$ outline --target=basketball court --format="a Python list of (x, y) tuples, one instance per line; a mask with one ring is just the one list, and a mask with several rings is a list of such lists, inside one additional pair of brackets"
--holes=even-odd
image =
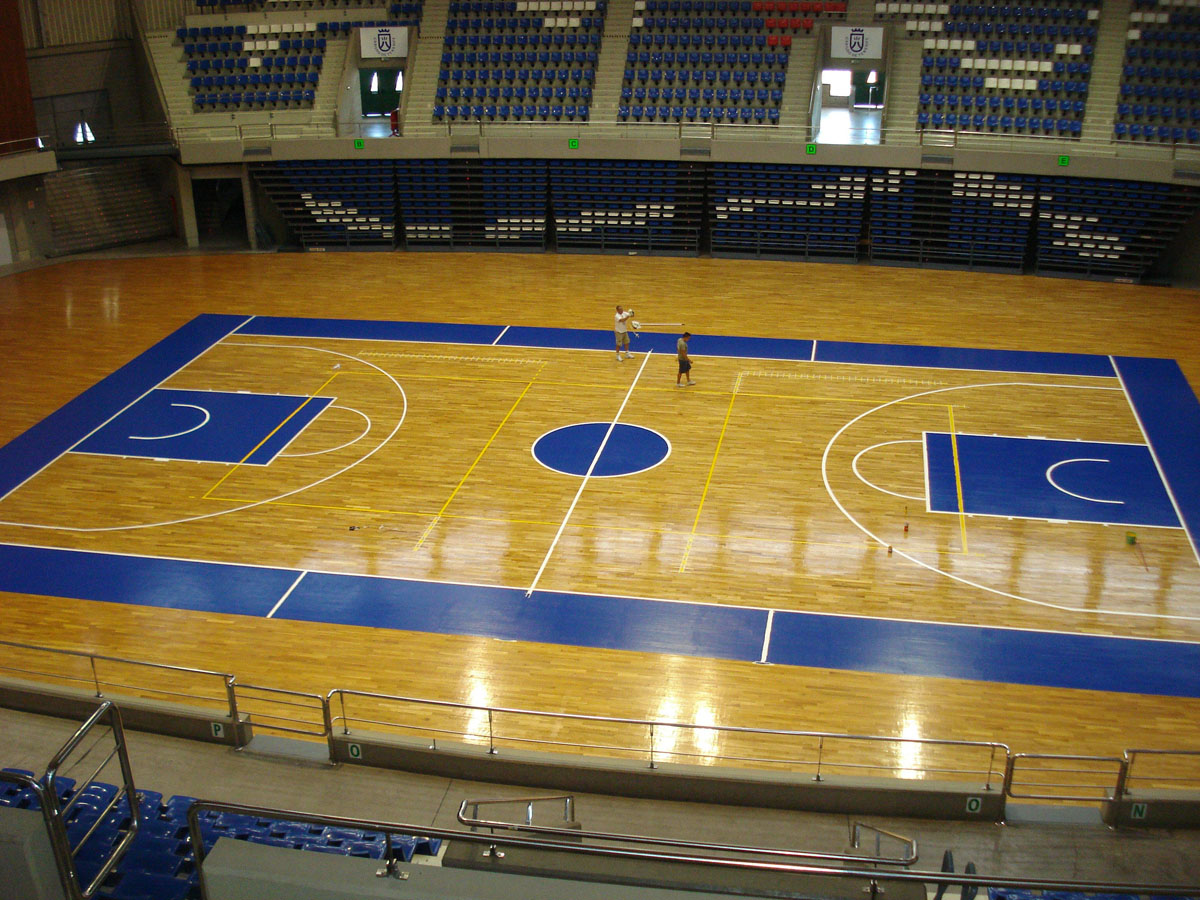
[(1195, 488), (1200, 408), (1176, 365), (1162, 360), (704, 335), (693, 340), (699, 384), (675, 387), (673, 333), (639, 333), (633, 358), (614, 365), (609, 332), (525, 327), (201, 315), (4, 448), (2, 590), (202, 612), (777, 664), (1200, 697), (1200, 571), (1196, 551), (1200, 514)]
[[(1193, 743), (1199, 695), (1200, 565), (1196, 559), (1198, 402), (1187, 380), (1189, 292), (954, 272), (955, 296), (931, 294), (929, 273), (751, 261), (535, 256), (403, 254), (81, 260), (0, 280), (6, 318), (0, 465), (0, 578), (9, 641), (235, 674), (239, 682), (322, 694), (337, 688), (484, 706), (695, 724), (672, 739), (693, 760), (788, 758), (794, 749), (762, 737), (703, 729), (720, 726), (1007, 742), (1015, 751), (1120, 754), (1127, 746), (1172, 747)], [(687, 321), (697, 385), (675, 387), (677, 328), (643, 328), (627, 361), (613, 358), (612, 307), (632, 297), (644, 321)], [(626, 743), (587, 724), (523, 718), (518, 727), (533, 738), (610, 747)], [(918, 778), (932, 750), (904, 744), (894, 762)], [(35, 668), (46, 661), (7, 650), (8, 665)], [(478, 732), (477, 710), (443, 727)], [(1051, 330), (1037, 316), (1051, 305), (1058, 316)], [(187, 688), (166, 672), (167, 690)]]

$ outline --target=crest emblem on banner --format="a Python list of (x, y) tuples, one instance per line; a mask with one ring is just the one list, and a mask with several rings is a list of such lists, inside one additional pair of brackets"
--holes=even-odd
[(393, 39), (391, 31), (387, 29), (380, 29), (376, 35), (376, 48), (380, 54), (386, 54), (390, 53), (393, 47)]
[(846, 47), (847, 51), (853, 54), (862, 54), (866, 49), (867, 42), (865, 30), (861, 28), (852, 28), (846, 40)]

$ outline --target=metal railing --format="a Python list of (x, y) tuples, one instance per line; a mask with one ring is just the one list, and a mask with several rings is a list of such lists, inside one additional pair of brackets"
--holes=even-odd
[(7, 156), (42, 151), (49, 149), (49, 142), (45, 135), (36, 135), (31, 137), (4, 141), (0, 142), (0, 158)]
[[(942, 778), (979, 783), (985, 791), (997, 790), (1014, 799), (1075, 803), (1105, 803), (1153, 788), (1200, 792), (1200, 749), (1127, 749), (1121, 757), (1013, 752), (1003, 743), (710, 725), (496, 707), (341, 689), (322, 695), (237, 682), (233, 674), (0, 640), (0, 646), (15, 652), (0, 658), (0, 674), (54, 686), (84, 688), (96, 698), (140, 697), (171, 704), (213, 706), (233, 724), (247, 719), (258, 729), (329, 741), (332, 759), (335, 727), (345, 736), (354, 728), (426, 738), (434, 750), (441, 739), (484, 745), (491, 755), (510, 749), (569, 752), (639, 760), (652, 769), (669, 762), (805, 773), (819, 783), (834, 773), (880, 775), (906, 779)], [(75, 666), (56, 666), (44, 660), (71, 661)], [(557, 736), (566, 724), (571, 737)]]
[(982, 150), (998, 152), (1079, 155), (1137, 159), (1163, 159), (1200, 162), (1200, 147), (1181, 143), (1149, 143), (1042, 135), (1020, 135), (979, 131), (896, 128), (840, 130), (845, 139), (837, 142), (820, 141), (815, 128), (807, 125), (715, 124), (683, 121), (675, 123), (563, 122), (486, 122), (475, 120), (437, 123), (402, 122), (402, 134), (397, 137), (371, 123), (340, 123), (335, 136), (329, 126), (306, 123), (253, 123), (179, 127), (175, 131), (177, 141), (219, 142), (263, 138), (286, 140), (300, 138), (364, 138), (395, 141), (407, 138), (468, 138), (559, 137), (630, 141), (658, 140), (679, 142), (686, 140), (758, 142), (795, 147), (798, 154), (810, 143), (922, 147), (947, 150)]
[[(1114, 789), (1113, 796), (1117, 800), (1133, 791), (1135, 782), (1153, 782), (1155, 787), (1177, 788), (1195, 790), (1200, 780), (1200, 750), (1131, 749), (1127, 749), (1124, 755), (1125, 765), (1122, 778)], [(1138, 760), (1153, 760), (1161, 764), (1152, 774), (1144, 774), (1138, 767)], [(1141, 770), (1146, 768), (1148, 762), (1142, 765)]]
[(331, 731), (329, 708), (322, 695), (240, 683), (235, 681), (233, 685), (239, 711), (255, 728), (308, 737), (327, 738)]
[[(634, 835), (612, 835), (613, 839), (630, 844), (647, 843), (649, 848), (599, 846), (582, 842), (545, 839), (543, 829), (512, 825), (495, 834), (323, 815), (264, 807), (199, 800), (188, 810), (188, 823), (203, 892), (204, 888), (203, 862), (207, 853), (199, 825), (200, 813), (211, 811), (387, 834), (384, 866), (375, 872), (378, 877), (407, 878), (392, 850), (391, 835), (417, 835), (498, 847), (515, 847), (602, 858), (690, 864), (704, 868), (780, 874), (817, 875), (868, 882), (863, 891), (873, 900), (883, 895), (883, 881), (952, 886), (1012, 888), (1143, 895), (1200, 895), (1200, 885), (1168, 884), (1144, 882), (1076, 881), (877, 868), (878, 861), (868, 857), (856, 857), (871, 862), (855, 862), (845, 854), (817, 854), (826, 860), (846, 862), (845, 866), (794, 861), (807, 858), (808, 851), (754, 847), (740, 848)], [(811, 888), (793, 891), (782, 882), (772, 890), (772, 897), (789, 898), (811, 897)], [(706, 891), (741, 895), (742, 886), (704, 885)], [(701, 855), (696, 851), (713, 846), (716, 853), (741, 852), (743, 856)], [(759, 859), (744, 858), (746, 853), (767, 857)], [(566, 834), (576, 840), (581, 832), (570, 831)]]
[(1066, 754), (1015, 753), (1010, 755), (1004, 779), (1006, 795), (1015, 799), (1048, 800), (1062, 802), (1102, 802), (1119, 798), (1127, 780), (1126, 772), (1128, 764), (1125, 758)]
[[(65, 894), (71, 900), (90, 900), (134, 841), (142, 822), (142, 814), (134, 783), (120, 711), (111, 701), (104, 701), (64, 744), (47, 765), (44, 775), (39, 779), (16, 773), (0, 772), (0, 780), (19, 783), (35, 793), (42, 813), (55, 863)], [(67, 833), (66, 824), (78, 800), (116, 757), (121, 771), (120, 785), (90, 827), (73, 845)], [(122, 800), (128, 800), (129, 824), (120, 838), (106, 855), (99, 869), (85, 888), (80, 883), (75, 858)], [(97, 737), (72, 764), (82, 765), (103, 740), (104, 734), (94, 735), (95, 730), (106, 725), (113, 740), (113, 747), (84, 780), (77, 780), (66, 804), (61, 803), (59, 786), (62, 772), (88, 737)]]
[[(28, 676), (44, 680), (65, 682), (68, 686), (87, 687), (98, 698), (106, 697), (106, 691), (126, 691), (172, 702), (183, 700), (215, 705), (225, 708), (232, 722), (237, 722), (238, 710), (234, 687), (235, 679), (232, 674), (181, 666), (143, 661), (78, 651), (50, 648), (10, 641), (0, 640), (0, 646), (48, 656), (53, 659), (70, 659), (86, 661), (88, 675), (81, 675), (75, 672), (57, 672), (11, 664), (0, 658), (0, 673), (8, 672), (20, 677)], [(117, 673), (101, 675), (101, 669), (106, 665), (131, 667), (136, 672), (144, 672), (159, 676), (166, 673), (189, 680), (195, 675), (203, 679), (214, 679), (220, 682), (219, 693), (199, 693), (188, 690), (155, 686), (146, 682), (130, 683), (124, 680), (115, 680)]]
[[(722, 726), (494, 707), (339, 689), (328, 694), (329, 709), (339, 711), (330, 721), (348, 735), (353, 724), (432, 736), (434, 749), (440, 736), (486, 743), (489, 753), (500, 753), (500, 745), (542, 750), (575, 748), (643, 759), (650, 769), (666, 762), (711, 762), (810, 771), (814, 781), (822, 781), (831, 770), (876, 774), (882, 771), (909, 778), (949, 775), (982, 782), (985, 790), (993, 790), (993, 781), (1002, 778), (1010, 751), (1003, 743)], [(347, 699), (392, 707), (410, 706), (420, 710), (437, 709), (466, 716), (468, 727), (451, 728), (442, 716), (436, 723), (410, 722), (353, 714)], [(532, 727), (499, 728), (509, 718), (540, 721), (550, 720), (600, 726), (598, 737), (566, 740), (532, 736)], [(717, 751), (716, 744), (751, 735), (760, 744), (765, 740), (787, 743), (788, 755), (734, 754)], [(921, 758), (934, 751), (952, 749), (978, 758), (974, 766), (923, 763)], [(896, 762), (866, 761), (841, 756), (846, 747), (874, 749), (886, 745)], [(692, 745), (708, 745), (704, 750), (674, 750), (680, 731), (692, 737)]]
[[(901, 841), (908, 851), (903, 856), (892, 858), (854, 854), (760, 847), (674, 839), (631, 834), (594, 831), (532, 824), (532, 806), (538, 801), (565, 802), (570, 822), (574, 822), (574, 796), (556, 795), (547, 797), (518, 798), (503, 800), (462, 800), (456, 818), (474, 832), (481, 828), (489, 828), (489, 834), (495, 835), (497, 831), (565, 838), (575, 841), (585, 840), (657, 847), (674, 847), (694, 851), (762, 856), (770, 859), (835, 861), (841, 863), (893, 865), (907, 867), (916, 863), (919, 857), (915, 840), (859, 823), (851, 825), (852, 846), (858, 849), (861, 830), (868, 829)], [(514, 804), (526, 805), (527, 821), (523, 824), (478, 818), (479, 806)], [(473, 815), (466, 815), (469, 808), (474, 810)]]

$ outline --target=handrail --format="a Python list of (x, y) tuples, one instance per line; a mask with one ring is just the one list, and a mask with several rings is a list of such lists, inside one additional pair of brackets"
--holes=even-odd
[[(1006, 796), (1019, 799), (1054, 800), (1064, 802), (1093, 802), (1117, 799), (1127, 779), (1128, 761), (1122, 757), (1114, 757), (1071, 754), (1016, 753), (1009, 756), (1004, 780)], [(1067, 784), (1053, 784), (1042, 782), (1029, 782), (1029, 786), (1035, 788), (1061, 787), (1065, 790), (1089, 789), (1106, 791), (1105, 796), (1100, 798), (1086, 795), (1057, 793), (1018, 793), (1017, 788), (1025, 783), (1016, 780), (1016, 768), (1020, 760), (1052, 760), (1068, 762), (1097, 763), (1113, 763), (1118, 766), (1111, 792), (1108, 785), (1093, 785), (1079, 784), (1078, 780)], [(1089, 769), (1063, 769), (1047, 768), (1034, 771), (1071, 775), (1095, 772)]]
[[(139, 798), (135, 787), (119, 708), (111, 701), (105, 700), (62, 746), (47, 765), (45, 773), (40, 779), (18, 773), (0, 772), (0, 781), (16, 782), (33, 790), (37, 796), (60, 880), (65, 894), (70, 900), (89, 900), (116, 866), (135, 839), (143, 821)], [(121, 787), (92, 826), (73, 847), (70, 843), (66, 831), (66, 817), (73, 803), (60, 807), (56, 781), (60, 769), (86, 736), (107, 717), (115, 748), (85, 782), (75, 784), (76, 795), (85, 790), (114, 756), (118, 757), (122, 773)], [(130, 826), (87, 887), (80, 887), (74, 856), (123, 797), (129, 798)]]
[[(564, 837), (578, 841), (582, 839), (638, 844), (655, 847), (673, 846), (694, 850), (740, 854), (755, 854), (786, 859), (799, 859), (907, 866), (914, 864), (918, 858), (916, 841), (886, 832), (881, 832), (897, 838), (910, 846), (908, 855), (896, 858), (786, 849), (743, 846), (663, 838), (623, 833), (604, 832), (503, 822), (469, 817), (466, 813), (467, 807), (493, 803), (503, 803), (508, 801), (462, 800), (456, 818), (462, 824), (472, 828), (489, 828), (494, 836), (496, 830)], [(857, 839), (857, 828), (853, 833)]]
[[(89, 660), (92, 676), (91, 683), (97, 697), (105, 696), (100, 685), (132, 688), (136, 690), (144, 690), (152, 693), (186, 697), (191, 699), (208, 700), (213, 698), (150, 687), (127, 685), (100, 680), (95, 663), (99, 661), (198, 675), (221, 678), (225, 689), (225, 702), (229, 709), (231, 721), (237, 722), (237, 706), (234, 691), (235, 675), (196, 668), (138, 660), (80, 651), (46, 647), (5, 640), (0, 640), (0, 647), (8, 647)], [(84, 682), (79, 676), (36, 671), (0, 663), (0, 669), (20, 674), (40, 675), (47, 678)]]
[[(260, 728), (305, 736), (327, 738), (331, 734), (332, 726), (326, 695), (241, 683), (234, 680), (233, 687), (235, 696), (242, 691), (240, 709), (247, 719)], [(247, 708), (248, 703), (259, 702), (305, 710), (313, 710), (313, 705), (297, 702), (301, 699), (314, 700), (322, 718), (318, 731), (308, 720), (291, 717), (283, 713), (257, 711)], [(297, 700), (278, 699), (271, 697), (248, 697), (244, 692), (260, 692), (265, 694), (296, 698)]]
[[(487, 714), (489, 753), (497, 753), (494, 720), (495, 714), (506, 714), (646, 727), (650, 729), (649, 747), (624, 749), (648, 754), (649, 766), (655, 769), (658, 764), (657, 755), (678, 755), (656, 750), (654, 746), (654, 728), (688, 729), (733, 734), (751, 734), (818, 739), (819, 743), (814, 780), (821, 781), (825, 740), (843, 740), (882, 743), (964, 747), (990, 750), (990, 755), (984, 788), (991, 791), (993, 771), (996, 752), (1002, 751), (1006, 762), (1011, 754), (1010, 748), (1003, 743), (929, 738), (913, 738), (797, 730), (766, 729), (741, 726), (701, 725), (692, 723), (530, 710), (517, 708), (484, 706), (452, 701), (441, 701), (344, 689), (333, 689), (327, 696), (332, 710), (335, 696), (340, 700), (341, 715), (333, 716), (332, 723), (342, 722), (344, 734), (348, 734), (351, 718), (346, 714), (346, 697), (353, 697), (475, 711)], [(399, 724), (357, 719), (391, 727), (432, 730), (424, 726), (408, 726)], [(579, 746), (579, 741), (559, 741), (537, 740), (536, 743)], [(718, 757), (743, 761), (795, 762), (795, 760), (751, 760), (741, 757)], [(534, 739), (507, 738), (511, 740), (529, 743)], [(855, 767), (880, 768), (884, 767), (859, 765)], [(904, 765), (890, 768), (910, 768)]]
[[(1075, 891), (1089, 893), (1111, 893), (1185, 896), (1200, 893), (1200, 885), (1074, 881), (920, 871), (860, 869), (769, 860), (753, 860), (700, 856), (690, 853), (667, 853), (627, 848), (589, 846), (581, 843), (544, 840), (507, 834), (487, 835), (474, 832), (317, 814), (266, 807), (199, 800), (188, 809), (188, 823), (202, 886), (205, 849), (199, 827), (199, 812), (212, 811), (393, 834), (420, 835), (479, 844), (502, 845), (604, 858), (634, 859), (693, 864), (715, 868), (826, 876), (869, 880), (872, 899), (878, 895), (880, 881), (929, 884)], [(709, 892), (742, 893), (740, 886), (705, 885)], [(810, 897), (812, 892), (798, 893), (777, 889), (772, 892), (778, 897)], [(396, 870), (388, 839), (388, 868), (376, 874), (394, 874)]]
[(575, 822), (574, 810), (575, 806), (575, 795), (545, 795), (541, 796), (480, 800), (465, 800), (460, 808), (460, 815), (468, 805), (473, 809), (473, 817), (478, 818), (479, 808), (483, 806), (522, 804), (526, 806), (525, 825), (532, 825), (534, 803), (563, 802), (563, 820), (570, 823)]

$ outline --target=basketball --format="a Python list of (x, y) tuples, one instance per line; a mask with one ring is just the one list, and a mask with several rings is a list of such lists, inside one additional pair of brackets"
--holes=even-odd
[(640, 322), (636, 321), (631, 321), (631, 326), (633, 330), (640, 330), (641, 326)]

